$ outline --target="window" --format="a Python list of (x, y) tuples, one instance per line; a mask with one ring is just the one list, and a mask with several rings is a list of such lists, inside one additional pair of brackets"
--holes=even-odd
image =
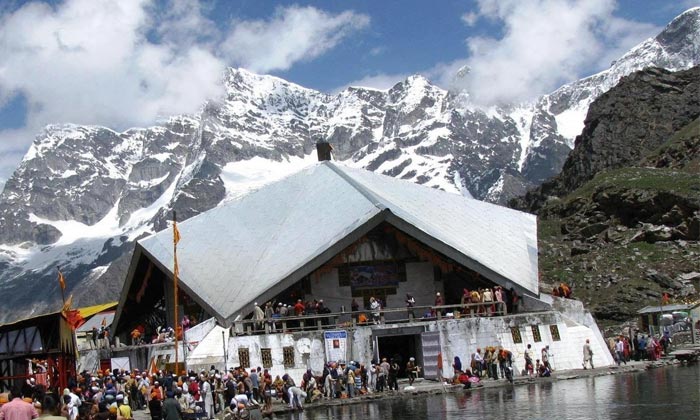
[(244, 368), (250, 368), (250, 362), (249, 349), (246, 347), (239, 347), (238, 351), (239, 359), (239, 365)]
[(541, 338), (539, 327), (538, 325), (532, 325), (531, 328), (533, 336), (535, 342), (540, 342), (542, 341)]
[(558, 328), (559, 327), (555, 324), (549, 326), (551, 335), (553, 341), (559, 341), (561, 340)]
[(283, 347), (283, 361), (285, 368), (294, 367), (295, 364), (294, 359), (294, 347), (292, 346), (286, 346), (288, 347)]
[(261, 355), (263, 368), (272, 368), (273, 363), (272, 362), (272, 358), (271, 349), (269, 348), (262, 348), (261, 351)]
[(514, 343), (517, 344), (522, 343), (522, 339), (519, 327), (511, 327), (511, 332), (513, 340)]

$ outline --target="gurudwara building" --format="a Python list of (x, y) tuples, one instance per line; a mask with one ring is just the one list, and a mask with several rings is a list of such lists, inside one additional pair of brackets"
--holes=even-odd
[[(387, 356), (405, 360), (414, 356), (428, 379), (451, 375), (451, 362), (456, 355), (466, 361), (477, 348), (501, 346), (513, 352), (517, 370), (524, 368), (522, 355), (529, 343), (536, 355), (548, 345), (555, 369), (581, 368), (583, 342), (590, 338), (596, 367), (613, 363), (593, 317), (578, 302), (539, 294), (538, 283), (537, 220), (532, 215), (325, 160), (179, 224), (180, 240), (176, 248), (179, 271), (178, 314), (174, 310), (173, 229), (165, 230), (137, 242), (112, 327), (123, 342), (129, 342), (129, 332), (140, 327), (149, 338), (157, 326), (177, 326), (185, 316), (195, 324), (184, 332), (179, 353), (189, 369), (208, 369), (212, 364), (221, 370), (236, 366), (269, 368), (273, 375), (287, 373), (297, 377), (310, 368), (319, 375), (327, 361), (354, 360), (366, 364)], [(514, 314), (511, 305), (462, 304), (465, 291), (500, 288), (509, 299), (514, 293), (521, 298)], [(173, 361), (173, 346), (154, 346), (149, 355), (150, 363), (164, 366)], [(300, 300), (324, 308), (311, 315), (295, 316), (294, 305)], [(284, 306), (290, 312), (284, 317), (269, 315)], [(414, 308), (406, 308), (407, 294), (415, 299)], [(372, 299), (381, 302), (382, 310), (371, 309)]]

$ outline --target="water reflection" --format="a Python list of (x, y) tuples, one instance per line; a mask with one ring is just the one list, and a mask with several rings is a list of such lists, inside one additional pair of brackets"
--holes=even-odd
[(445, 395), (415, 396), (408, 398), (366, 402), (343, 406), (311, 408), (304, 412), (280, 416), (275, 418), (301, 420), (351, 419), (408, 419), (425, 420), (479, 418), (536, 419), (567, 419), (576, 420), (599, 419), (642, 419), (669, 420), (700, 419), (700, 365), (688, 367), (678, 367), (652, 370), (635, 374), (627, 374), (549, 382), (536, 382), (528, 385), (514, 387), (510, 386), (472, 391), (462, 391)]

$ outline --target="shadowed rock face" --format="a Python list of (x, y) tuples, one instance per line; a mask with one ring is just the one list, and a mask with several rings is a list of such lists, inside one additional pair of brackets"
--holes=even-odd
[(636, 165), (648, 154), (660, 147), (677, 132), (700, 116), (700, 66), (674, 73), (661, 69), (654, 68), (635, 73), (622, 79), (620, 84), (603, 95), (590, 106), (582, 134), (576, 138), (575, 147), (565, 162), (561, 173), (512, 203), (514, 207), (536, 212), (552, 197), (561, 197), (571, 192), (593, 178), (600, 171)]

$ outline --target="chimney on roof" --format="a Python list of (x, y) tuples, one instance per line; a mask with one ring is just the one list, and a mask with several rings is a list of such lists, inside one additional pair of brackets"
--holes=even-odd
[(316, 143), (316, 147), (317, 151), (318, 161), (331, 161), (331, 153), (333, 149), (331, 145), (326, 141), (320, 141)]

